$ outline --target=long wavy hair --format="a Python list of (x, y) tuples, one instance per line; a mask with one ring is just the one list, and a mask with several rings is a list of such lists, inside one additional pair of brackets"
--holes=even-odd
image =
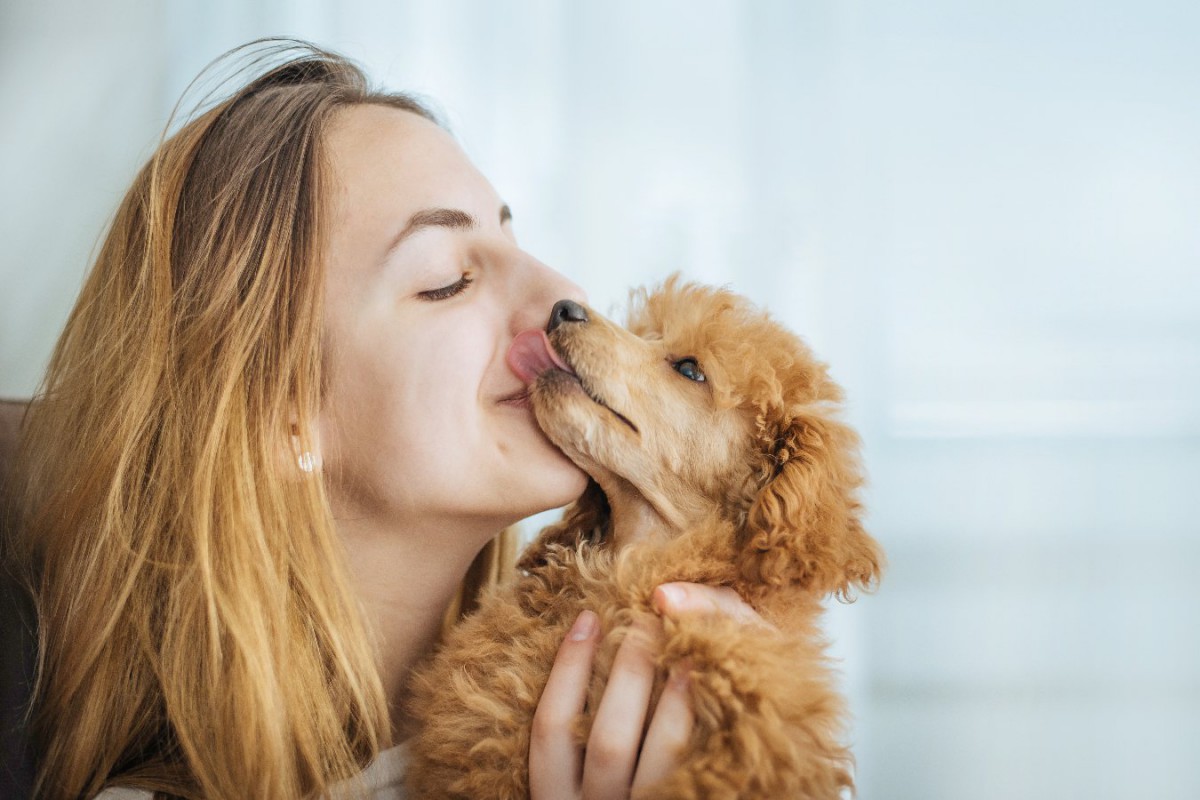
[[(206, 102), (158, 148), (127, 191), (51, 359), (46, 378), (28, 416), (16, 480), (20, 497), (18, 559), (25, 564), (38, 612), (40, 644), (33, 722), (39, 754), (38, 797), (76, 799), (115, 783), (184, 798), (294, 798), (318, 795), (357, 772), (391, 742), (390, 715), (378, 671), (376, 640), (353, 590), (320, 472), (301, 469), (296, 456), (309, 450), (322, 393), (322, 287), (326, 197), (330, 181), (323, 134), (335, 110), (357, 104), (381, 104), (434, 119), (412, 96), (372, 91), (356, 64), (306, 43), (271, 40), (229, 53), (216, 64), (238, 63), (239, 86), (219, 100)], [(470, 609), (471, 598), (513, 552), (511, 530), (482, 552), (467, 577), (458, 609)]]

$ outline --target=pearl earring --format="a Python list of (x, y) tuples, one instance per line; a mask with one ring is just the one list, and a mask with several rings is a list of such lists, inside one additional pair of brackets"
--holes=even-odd
[(299, 437), (299, 428), (298, 424), (293, 422), (290, 426), (291, 437), (294, 451), (298, 452), (297, 463), (300, 470), (306, 473), (312, 473), (315, 469), (317, 465), (317, 458), (308, 450), (300, 451), (301, 445)]

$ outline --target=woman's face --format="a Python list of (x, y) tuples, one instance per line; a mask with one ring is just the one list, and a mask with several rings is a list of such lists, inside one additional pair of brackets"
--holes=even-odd
[(587, 478), (540, 433), (523, 393), (525, 386), (506, 364), (505, 354), (516, 332), (545, 325), (553, 303), (564, 298), (583, 299), (581, 289), (525, 252), (516, 244), (506, 206), (445, 130), (415, 114), (381, 106), (363, 105), (341, 110), (327, 134), (332, 173), (324, 319), (326, 392), (319, 422), (320, 449), (337, 516), (409, 527), (469, 523), (503, 526), (532, 513), (565, 504), (581, 494)]

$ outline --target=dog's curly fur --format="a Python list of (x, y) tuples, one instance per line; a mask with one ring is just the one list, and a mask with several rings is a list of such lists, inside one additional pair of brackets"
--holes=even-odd
[[(684, 283), (674, 276), (656, 290), (637, 294), (625, 330), (594, 314), (553, 327), (547, 340), (568, 370), (548, 369), (530, 387), (533, 408), (543, 431), (595, 480), (559, 523), (544, 530), (523, 556), (516, 581), (489, 593), (476, 612), (452, 632), (432, 662), (415, 674), (411, 710), (419, 724), (407, 779), (413, 796), (423, 798), (527, 798), (527, 763), (533, 715), (559, 646), (580, 610), (595, 610), (603, 632), (587, 706), (575, 732), (583, 744), (621, 639), (633, 631), (654, 630), (659, 675), (653, 696), (657, 701), (668, 668), (686, 664), (695, 725), (689, 744), (670, 778), (639, 796), (658, 798), (835, 798), (852, 785), (852, 757), (843, 743), (845, 708), (833, 685), (818, 622), (823, 597), (873, 588), (881, 572), (882, 552), (860, 524), (858, 437), (835, 417), (842, 393), (802, 341), (729, 291)], [(718, 615), (691, 615), (652, 626), (651, 592), (671, 580), (733, 586), (774, 628), (742, 624)], [(679, 364), (693, 358), (705, 380), (680, 373)]]

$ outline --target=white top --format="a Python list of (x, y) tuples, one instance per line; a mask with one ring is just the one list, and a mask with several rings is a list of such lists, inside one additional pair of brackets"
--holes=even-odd
[[(408, 761), (407, 743), (403, 743), (381, 753), (376, 760), (356, 778), (334, 786), (332, 796), (341, 800), (406, 800), (404, 785), (404, 775)], [(113, 787), (103, 791), (95, 800), (152, 800), (152, 793), (144, 790)]]

